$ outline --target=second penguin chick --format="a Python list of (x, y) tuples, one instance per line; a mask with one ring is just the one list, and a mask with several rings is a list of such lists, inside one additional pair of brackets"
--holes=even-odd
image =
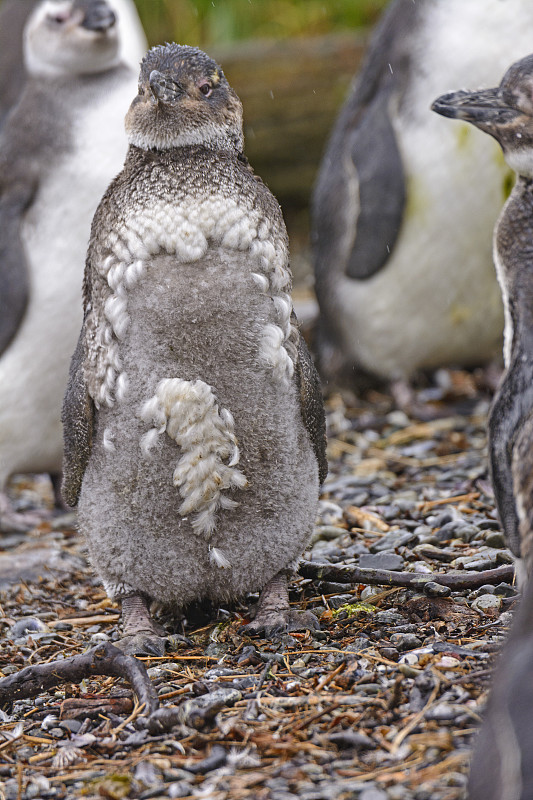
[[(530, 542), (531, 536), (526, 516), (521, 536), (518, 509), (533, 505), (529, 499), (521, 496), (530, 483), (528, 460), (520, 459), (516, 445), (533, 410), (533, 118), (533, 55), (522, 59), (509, 68), (498, 87), (475, 92), (459, 91), (444, 95), (434, 102), (432, 109), (445, 116), (467, 121), (494, 137), (501, 145), (506, 161), (517, 174), (517, 182), (502, 212), (494, 232), (494, 257), (498, 279), (501, 287), (505, 310), (504, 353), (505, 371), (492, 405), (488, 424), (490, 465), (497, 507), (509, 547), (517, 557), (525, 556), (527, 573), (533, 569), (533, 549)], [(513, 458), (515, 454), (515, 491), (513, 487)]]
[(255, 177), (243, 155), (242, 106), (218, 65), (199, 49), (172, 44), (151, 49), (142, 62), (138, 92), (125, 119), (130, 146), (124, 169), (110, 186), (94, 218), (85, 274), (83, 325), (64, 405), (65, 448), (64, 489), (68, 503), (79, 501), (80, 526), (87, 539), (92, 560), (111, 598), (121, 601), (125, 634), (122, 646), (127, 652), (163, 652), (162, 632), (148, 614), (151, 600), (176, 608), (205, 598), (218, 604), (262, 589), (258, 612), (251, 626), (256, 632), (303, 625), (288, 605), (287, 578), (310, 538), (317, 507), (319, 483), (326, 475), (324, 414), (318, 380), (293, 314), (287, 238), (279, 205), (261, 181)]

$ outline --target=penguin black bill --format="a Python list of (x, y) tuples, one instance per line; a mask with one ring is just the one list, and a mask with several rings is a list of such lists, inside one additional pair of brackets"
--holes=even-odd
[(443, 116), (469, 122), (490, 133), (490, 128), (512, 124), (522, 112), (507, 105), (503, 99), (499, 87), (484, 90), (474, 91), (462, 90), (445, 94), (437, 98), (431, 105), (431, 110)]
[(174, 102), (185, 93), (183, 87), (178, 83), (172, 79), (164, 76), (161, 72), (154, 70), (150, 74), (149, 81), (150, 90), (155, 99), (163, 103), (170, 103)]
[(79, 8), (84, 14), (83, 21), (80, 25), (85, 29), (99, 33), (105, 33), (116, 24), (116, 16), (105, 0), (79, 0), (74, 4), (74, 8)]

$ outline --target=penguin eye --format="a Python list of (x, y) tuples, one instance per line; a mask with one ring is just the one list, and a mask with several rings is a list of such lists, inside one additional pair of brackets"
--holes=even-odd
[(50, 16), (48, 17), (49, 21), (53, 24), (58, 26), (63, 25), (66, 23), (69, 17), (68, 14), (56, 14), (58, 15)]
[(211, 95), (212, 91), (212, 86), (208, 83), (207, 82), (200, 85), (199, 88), (203, 95), (207, 97)]

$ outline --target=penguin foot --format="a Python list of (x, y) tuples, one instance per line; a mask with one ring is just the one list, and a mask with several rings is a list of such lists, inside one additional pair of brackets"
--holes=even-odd
[(164, 655), (166, 650), (166, 637), (157, 636), (151, 631), (139, 631), (138, 633), (125, 636), (113, 644), (127, 655), (140, 656), (155, 656), (160, 657)]
[(150, 613), (147, 599), (140, 595), (129, 595), (122, 598), (122, 614), (124, 637), (114, 644), (127, 655), (144, 655), (163, 656), (166, 648), (167, 633), (165, 629), (153, 620)]
[(320, 630), (320, 625), (316, 617), (309, 611), (287, 610), (280, 611), (270, 610), (265, 611), (258, 611), (254, 620), (240, 629), (240, 631), (249, 635), (262, 635), (268, 639), (273, 639), (277, 638), (282, 634), (294, 631), (311, 630)]
[(251, 635), (263, 635), (267, 638), (275, 638), (286, 632), (310, 629), (321, 629), (318, 620), (311, 612), (294, 610), (290, 609), (288, 593), (288, 570), (282, 570), (273, 577), (265, 586), (261, 593), (252, 622), (242, 627), (241, 632)]

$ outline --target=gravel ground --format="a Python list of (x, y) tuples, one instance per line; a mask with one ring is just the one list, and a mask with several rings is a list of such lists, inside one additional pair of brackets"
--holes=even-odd
[[(484, 375), (440, 370), (433, 381), (415, 394), (412, 414), (396, 408), (390, 395), (373, 392), (363, 401), (334, 394), (328, 401), (330, 475), (325, 485), (312, 546), (304, 557), (310, 562), (412, 573), (412, 577), (446, 573), (469, 576), (478, 588), (456, 591), (430, 580), (424, 588), (352, 584), (299, 577), (292, 582), (291, 601), (317, 615), (322, 630), (285, 635), (275, 642), (241, 636), (238, 630), (247, 618), (247, 607), (192, 610), (183, 631), (191, 643), (174, 642), (165, 657), (143, 660), (163, 706), (179, 707), (171, 731), (148, 726), (129, 684), (115, 677), (89, 677), (78, 683), (64, 683), (29, 700), (20, 699), (0, 710), (0, 798), (187, 798), (277, 800), (454, 800), (464, 797), (471, 744), (486, 700), (495, 655), (507, 631), (516, 595), (511, 580), (493, 585), (476, 574), (511, 563), (496, 516), (487, 471), (485, 425), (488, 397), (483, 388)], [(64, 659), (119, 637), (117, 609), (87, 565), (73, 514), (52, 515), (51, 487), (45, 477), (25, 477), (13, 481), (11, 495), (21, 510), (36, 509), (44, 521), (29, 534), (5, 533), (0, 539), (0, 677), (14, 674), (24, 667)]]

